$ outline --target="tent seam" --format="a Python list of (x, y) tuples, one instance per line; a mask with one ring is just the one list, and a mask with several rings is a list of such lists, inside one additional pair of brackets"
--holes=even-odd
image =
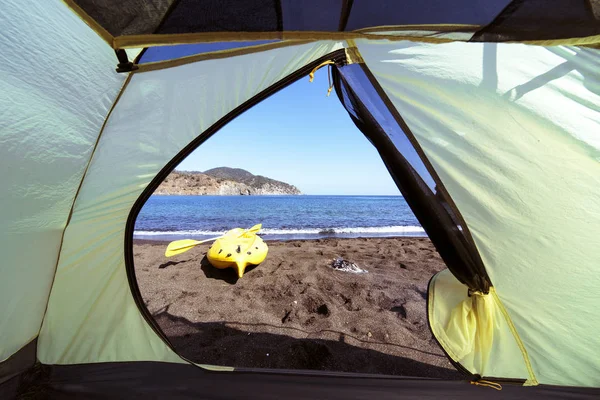
[[(219, 42), (230, 42), (254, 40), (307, 40), (311, 41), (361, 39), (375, 40), (408, 41), (437, 44), (457, 42), (468, 43), (472, 38), (461, 40), (441, 36), (437, 37), (432, 35), (442, 35), (446, 33), (462, 33), (473, 34), (472, 30), (439, 31), (425, 35), (405, 35), (364, 32), (357, 31), (345, 32), (304, 31), (266, 32), (206, 32), (175, 34), (157, 34), (121, 35), (113, 38), (113, 48), (130, 48), (164, 46), (187, 44)], [(600, 35), (562, 39), (530, 40), (515, 40), (493, 43), (516, 43), (548, 47), (561, 45), (582, 46), (592, 46), (600, 43)]]
[(307, 44), (313, 42), (309, 40), (292, 40), (288, 41), (282, 41), (274, 43), (263, 44), (234, 49), (221, 50), (177, 58), (169, 60), (137, 64), (138, 68), (134, 73), (140, 73), (166, 69), (203, 61), (227, 58), (261, 52), (291, 46)]
[(441, 33), (464, 32), (462, 33), (475, 32), (482, 27), (481, 25), (467, 24), (416, 24), (412, 25), (384, 25), (355, 29), (351, 32), (366, 33), (393, 31), (398, 31), (421, 30), (425, 31), (430, 30), (436, 30)]
[(46, 301), (46, 305), (36, 337), (40, 335), (47, 313), (49, 307), (49, 303), (52, 293), (61, 256), (65, 235), (73, 214), (75, 204), (79, 195), (88, 171), (103, 133), (105, 129), (107, 122), (130, 81), (133, 75), (129, 74), (122, 86), (110, 109), (107, 114), (101, 127), (97, 138), (89, 158), (89, 160), (84, 170), (78, 187), (75, 193), (67, 219), (62, 233), (52, 280), (49, 293)]
[(111, 48), (115, 48), (114, 45), (114, 36), (109, 32), (93, 18), (86, 12), (73, 0), (62, 0), (66, 5), (69, 8), (85, 23), (101, 37)]
[(353, 39), (349, 39), (345, 42), (349, 45), (345, 48), (346, 52), (346, 56), (348, 65), (353, 64), (363, 64), (365, 63), (359, 51), (355, 41)]
[(503, 315), (508, 326), (522, 354), (529, 376), (529, 380), (527, 383), (531, 385), (539, 385), (534, 372), (526, 349), (524, 344), (521, 339), (508, 313), (493, 287), (492, 287), (490, 291), (499, 306), (500, 310)]
[(114, 38), (114, 47), (119, 48), (165, 46), (181, 44), (207, 43), (214, 42), (229, 42), (255, 40), (307, 40), (311, 41), (332, 40), (363, 39), (390, 40), (399, 41), (406, 40), (433, 43), (447, 43), (457, 41), (453, 39), (432, 37), (428, 36), (398, 35), (371, 34), (358, 32), (320, 32), (291, 31), (287, 32), (211, 32), (176, 34), (161, 34), (127, 35), (118, 36)]

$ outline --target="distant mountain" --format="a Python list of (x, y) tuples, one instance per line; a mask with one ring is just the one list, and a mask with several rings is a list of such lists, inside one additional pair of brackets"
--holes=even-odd
[(296, 187), (287, 183), (279, 181), (259, 175), (255, 175), (243, 169), (223, 167), (218, 167), (203, 172), (191, 171), (174, 171), (164, 180), (154, 193), (160, 195), (296, 195), (301, 193)]
[(246, 180), (249, 180), (257, 176), (243, 169), (237, 168), (221, 167), (217, 167), (204, 171), (204, 174), (218, 178), (232, 180), (242, 182)]

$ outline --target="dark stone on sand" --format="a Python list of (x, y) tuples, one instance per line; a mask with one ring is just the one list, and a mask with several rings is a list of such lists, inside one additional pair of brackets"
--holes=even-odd
[(321, 315), (328, 316), (329, 314), (329, 310), (326, 304), (323, 304), (317, 308), (317, 313)]

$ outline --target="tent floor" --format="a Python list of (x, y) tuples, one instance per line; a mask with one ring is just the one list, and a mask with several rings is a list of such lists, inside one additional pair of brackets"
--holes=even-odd
[[(488, 400), (499, 399), (588, 399), (600, 397), (600, 388), (577, 388), (548, 386), (526, 387), (503, 384), (503, 390), (499, 391), (485, 387), (474, 386), (464, 381), (449, 381), (429, 379), (330, 373), (316, 373), (312, 371), (266, 371), (210, 372), (191, 365), (154, 362), (123, 362), (57, 366), (39, 366), (29, 373), (29, 378), (22, 379), (19, 398), (28, 399), (128, 399), (136, 398), (153, 399), (265, 399), (283, 398), (288, 399), (396, 399), (400, 397), (404, 399), (442, 398), (449, 399), (484, 398)], [(34, 383), (24, 383), (33, 379)]]

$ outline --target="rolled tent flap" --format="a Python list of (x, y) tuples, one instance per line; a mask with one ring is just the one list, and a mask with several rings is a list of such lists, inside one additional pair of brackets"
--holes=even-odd
[(482, 365), (486, 365), (489, 358), (490, 349), (493, 341), (494, 319), (496, 311), (496, 305), (493, 297), (490, 293), (484, 294), (480, 292), (470, 293), (466, 299), (461, 302), (451, 311), (450, 318), (444, 330), (440, 331), (439, 334), (444, 337), (444, 342), (453, 347), (453, 352), (458, 360), (465, 358), (468, 354), (475, 352), (479, 357)]
[(428, 317), (433, 334), (451, 359), (473, 374), (481, 376), (525, 380), (526, 385), (537, 385), (538, 383), (531, 368), (527, 354), (494, 288), (490, 287), (489, 293), (473, 292), (459, 282), (447, 269), (434, 276), (429, 284)]

